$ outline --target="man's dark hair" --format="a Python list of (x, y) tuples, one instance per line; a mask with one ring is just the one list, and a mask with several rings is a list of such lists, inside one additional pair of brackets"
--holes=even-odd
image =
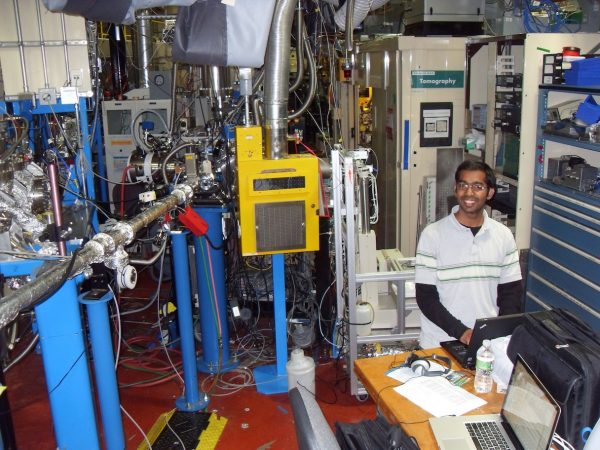
[(496, 178), (493, 169), (483, 161), (473, 160), (464, 160), (457, 168), (455, 174), (455, 182), (460, 182), (460, 171), (481, 171), (485, 173), (485, 180), (488, 188), (496, 189)]

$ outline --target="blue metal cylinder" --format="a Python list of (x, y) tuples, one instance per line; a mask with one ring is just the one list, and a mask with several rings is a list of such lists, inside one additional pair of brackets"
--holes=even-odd
[(39, 331), (41, 349), (57, 446), (61, 449), (99, 449), (98, 433), (96, 424), (89, 371), (88, 366), (75, 280), (68, 280), (55, 294), (35, 308)]
[(230, 358), (228, 343), (229, 338), (228, 333), (226, 301), (225, 269), (223, 245), (222, 216), (226, 209), (220, 206), (195, 207), (195, 211), (208, 223), (207, 235), (214, 248), (209, 243), (204, 236), (194, 238), (196, 270), (200, 307), (200, 321), (203, 352), (203, 359), (199, 364), (199, 370), (211, 373), (221, 372), (229, 368)]
[(103, 427), (106, 450), (121, 450), (125, 449), (125, 444), (115, 364), (108, 308), (107, 302), (113, 298), (113, 294), (107, 291), (100, 298), (94, 298), (93, 292), (79, 295), (79, 301), (86, 305), (89, 327), (89, 336), (92, 350), (96, 384)]
[(190, 412), (202, 410), (207, 404), (206, 396), (200, 401), (197, 375), (195, 342), (192, 315), (192, 305), (190, 285), (190, 270), (188, 256), (187, 237), (189, 233), (172, 231), (171, 236), (172, 254), (177, 305), (177, 312), (183, 364), (183, 375), (185, 387), (185, 396), (176, 400), (176, 406), (181, 410)]

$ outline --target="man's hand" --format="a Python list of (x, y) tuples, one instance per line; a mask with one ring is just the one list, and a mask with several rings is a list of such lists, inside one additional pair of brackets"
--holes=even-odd
[(472, 335), (473, 330), (471, 329), (467, 329), (462, 335), (459, 340), (464, 344), (467, 345), (469, 345)]

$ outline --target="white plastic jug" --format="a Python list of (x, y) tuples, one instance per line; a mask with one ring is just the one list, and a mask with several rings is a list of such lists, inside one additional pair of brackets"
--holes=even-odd
[(295, 387), (299, 389), (304, 389), (314, 395), (315, 393), (315, 364), (313, 359), (305, 355), (302, 349), (298, 348), (291, 351), (290, 359), (286, 365), (288, 380), (288, 391)]
[(372, 305), (367, 302), (357, 304), (356, 309), (356, 332), (358, 336), (367, 336), (371, 334), (372, 325), (374, 318), (374, 311)]

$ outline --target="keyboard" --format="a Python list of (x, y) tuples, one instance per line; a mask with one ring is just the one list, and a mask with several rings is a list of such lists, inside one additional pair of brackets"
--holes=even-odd
[(502, 434), (497, 422), (473, 422), (469, 423), (464, 423), (474, 443), (478, 450), (510, 450), (511, 448)]

